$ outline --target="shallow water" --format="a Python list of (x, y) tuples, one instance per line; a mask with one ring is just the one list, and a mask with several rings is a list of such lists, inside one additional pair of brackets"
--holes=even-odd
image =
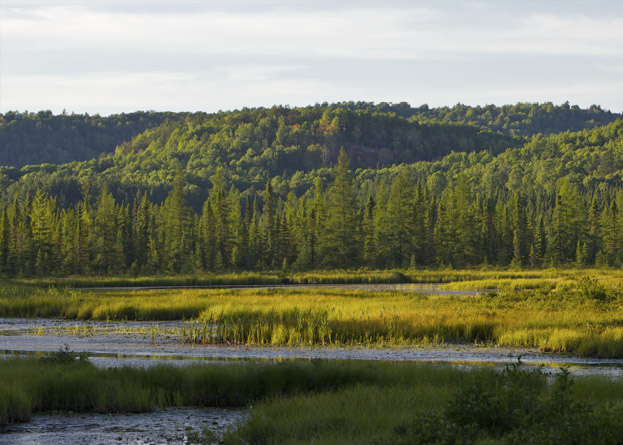
[(0, 443), (19, 445), (50, 445), (73, 444), (107, 445), (112, 443), (123, 444), (180, 444), (193, 443), (194, 436), (208, 430), (216, 440), (220, 439), (225, 431), (235, 423), (244, 420), (248, 410), (215, 408), (169, 408), (148, 413), (131, 414), (42, 414), (33, 416), (30, 422), (6, 427), (0, 431)]
[(178, 335), (166, 333), (169, 328), (173, 332), (183, 324), (178, 321), (158, 323), (159, 333), (154, 337), (150, 332), (152, 322), (82, 322), (46, 319), (37, 320), (25, 319), (0, 319), (0, 356), (27, 355), (46, 355), (66, 348), (77, 353), (86, 353), (94, 364), (101, 367), (138, 366), (145, 367), (162, 364), (183, 365), (206, 362), (226, 362), (244, 360), (304, 360), (315, 359), (338, 360), (371, 360), (408, 361), (426, 363), (452, 363), (468, 365), (489, 364), (503, 365), (516, 362), (520, 356), (524, 364), (554, 367), (569, 366), (572, 372), (579, 374), (605, 374), (623, 377), (623, 360), (583, 358), (559, 354), (543, 354), (534, 349), (498, 347), (484, 347), (471, 344), (415, 347), (378, 348), (356, 347), (264, 347), (233, 345), (194, 345), (182, 344)]

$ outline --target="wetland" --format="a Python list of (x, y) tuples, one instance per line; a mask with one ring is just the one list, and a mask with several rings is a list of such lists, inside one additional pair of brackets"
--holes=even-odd
[[(500, 431), (456, 407), (461, 397), (477, 397), (480, 410), (517, 410), (503, 394), (525, 394), (534, 404), (521, 415), (527, 418), (553, 409), (563, 391), (566, 412), (604, 425), (601, 435), (583, 431), (607, 444), (620, 429), (608, 420), (619, 417), (623, 399), (622, 273), (615, 270), (548, 270), (525, 272), (434, 272), (429, 276), (401, 271), (404, 283), (366, 282), (365, 274), (342, 275), (333, 282), (327, 277), (306, 277), (307, 283), (282, 284), (162, 283), (142, 279), (134, 283), (94, 280), (93, 285), (12, 281), (0, 287), (0, 374), (0, 416), (4, 425), (0, 438), (15, 443), (54, 443), (71, 438), (95, 442), (116, 437), (129, 443), (160, 443), (158, 429), (138, 425), (166, 425), (168, 443), (283, 443), (307, 443), (310, 436), (317, 443), (374, 441), (374, 437), (391, 437), (396, 444), (430, 436), (437, 441), (451, 437), (507, 441), (528, 437), (522, 419)], [(543, 438), (559, 427), (540, 423), (531, 434)], [(496, 393), (483, 390), (484, 381), (493, 382)], [(376, 425), (374, 431), (361, 427), (363, 421)]]

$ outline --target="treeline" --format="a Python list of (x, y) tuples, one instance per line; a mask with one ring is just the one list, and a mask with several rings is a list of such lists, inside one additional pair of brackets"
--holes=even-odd
[(568, 131), (574, 132), (586, 129), (591, 129), (608, 124), (623, 117), (622, 113), (615, 113), (602, 109), (596, 105), (583, 109), (576, 105), (570, 106), (568, 102), (558, 106), (554, 105), (550, 103), (522, 103), (500, 106), (490, 105), (473, 107), (460, 104), (450, 107), (444, 107), (418, 110), (417, 117), (422, 120), (429, 120), (444, 123), (453, 123), (470, 124), (511, 135), (518, 136), (530, 136), (538, 134), (548, 135)]
[(27, 165), (48, 163), (59, 164), (96, 158), (105, 153), (112, 153), (117, 146), (149, 128), (155, 127), (169, 119), (178, 120), (189, 113), (138, 112), (126, 114), (119, 114), (103, 117), (98, 115), (66, 114), (55, 115), (50, 111), (41, 111), (36, 113), (8, 112), (0, 115), (0, 165), (19, 167)]
[(343, 150), (332, 172), (333, 180), (325, 186), (318, 177), (314, 186), (301, 196), (291, 193), (284, 200), (275, 194), (270, 180), (262, 192), (240, 191), (234, 187), (226, 188), (222, 176), (216, 174), (209, 195), (200, 213), (192, 211), (185, 199), (186, 178), (181, 168), (177, 172), (172, 189), (162, 204), (152, 203), (145, 194), (131, 203), (118, 203), (105, 187), (92, 205), (88, 195), (76, 206), (65, 209), (59, 207), (56, 199), (39, 191), (30, 200), (14, 202), (0, 209), (0, 268), (5, 276), (88, 274), (207, 272), (238, 270), (343, 268), (434, 267), (452, 266), (457, 268), (485, 264), (505, 266), (539, 267), (552, 265), (578, 265), (621, 266), (623, 259), (623, 192), (620, 188), (585, 194), (567, 180), (562, 180), (554, 196), (542, 194), (503, 193), (487, 196), (474, 192), (463, 174), (437, 196), (406, 167), (390, 181), (382, 181), (361, 205), (347, 155)]
[(532, 136), (538, 134), (548, 135), (568, 131), (572, 132), (599, 127), (623, 118), (622, 114), (604, 110), (595, 104), (584, 110), (576, 105), (571, 106), (568, 102), (561, 105), (555, 105), (550, 102), (544, 103), (518, 103), (514, 105), (504, 105), (468, 106), (460, 103), (451, 107), (429, 108), (426, 104), (415, 108), (404, 102), (394, 104), (382, 102), (378, 104), (363, 102), (343, 102), (338, 105), (353, 109), (361, 109), (373, 112), (394, 113), (399, 116), (407, 118), (412, 117), (421, 122), (427, 122), (467, 124), (515, 136)]

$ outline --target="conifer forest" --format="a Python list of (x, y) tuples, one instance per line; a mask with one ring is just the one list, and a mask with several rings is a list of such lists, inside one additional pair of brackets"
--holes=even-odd
[(531, 268), (558, 266), (622, 267), (623, 258), (623, 116), (594, 107), (583, 109), (571, 105), (527, 104), (504, 106), (434, 108), (382, 103), (348, 102), (295, 108), (286, 107), (260, 108), (218, 113), (141, 113), (101, 116), (11, 112), (0, 115), (0, 142), (4, 167), (0, 167), (0, 274), (5, 277), (88, 275), (137, 275), (279, 270), (430, 268), (489, 266)]

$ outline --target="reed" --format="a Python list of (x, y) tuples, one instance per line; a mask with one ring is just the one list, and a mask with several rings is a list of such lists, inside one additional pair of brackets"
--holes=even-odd
[(358, 384), (385, 385), (398, 382), (406, 383), (427, 376), (450, 382), (456, 377), (456, 371), (448, 367), (413, 366), (405, 364), (327, 361), (296, 361), (272, 363), (242, 362), (224, 364), (194, 365), (185, 367), (159, 366), (146, 369), (128, 367), (101, 370), (70, 351), (61, 351), (43, 359), (25, 358), (4, 359), (0, 363), (0, 425), (27, 420), (33, 413), (43, 411), (106, 412), (144, 412), (156, 407), (179, 406), (201, 406), (232, 407), (246, 406), (259, 400), (296, 394), (330, 391)]

